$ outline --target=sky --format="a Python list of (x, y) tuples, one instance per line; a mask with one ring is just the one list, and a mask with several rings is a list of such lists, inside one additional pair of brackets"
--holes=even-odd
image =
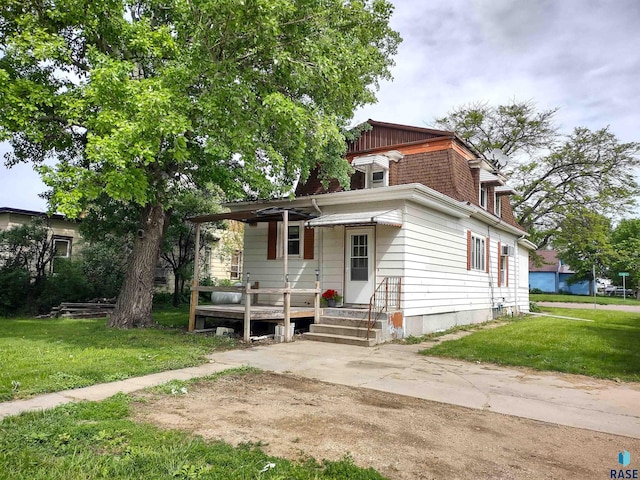
[[(387, 122), (429, 127), (435, 118), (444, 116), (455, 107), (475, 102), (487, 102), (495, 106), (513, 101), (533, 101), (539, 110), (560, 107), (555, 120), (562, 132), (568, 133), (577, 126), (599, 129), (607, 126), (623, 142), (640, 141), (640, 0), (390, 0), (396, 8), (390, 25), (404, 38), (392, 69), (393, 81), (382, 82), (377, 95), (378, 103), (358, 110), (354, 117), (354, 124), (370, 119)], [(0, 165), (0, 206), (45, 211), (47, 203), (37, 196), (46, 189), (29, 165), (18, 165), (9, 170)], [(0, 144), (0, 155), (7, 151), (7, 144)]]

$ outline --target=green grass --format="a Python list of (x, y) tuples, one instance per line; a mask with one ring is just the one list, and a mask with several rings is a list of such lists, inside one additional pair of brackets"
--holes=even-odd
[(356, 467), (348, 456), (339, 462), (319, 461), (309, 458), (296, 462), (266, 455), (256, 444), (247, 444), (234, 447), (219, 441), (206, 441), (201, 438), (177, 431), (160, 429), (152, 425), (134, 422), (130, 417), (131, 397), (120, 394), (101, 402), (86, 402), (69, 404), (50, 410), (5, 418), (0, 424), (0, 478), (43, 480), (117, 479), (279, 479), (331, 479), (378, 480), (383, 478), (376, 470)]
[[(542, 294), (530, 294), (529, 298), (531, 302), (557, 302), (580, 303), (593, 304), (594, 300), (593, 296), (575, 295), (551, 294), (544, 293)], [(603, 305), (640, 305), (640, 301), (632, 298), (627, 298), (597, 295), (595, 303)]]
[(168, 308), (154, 314), (154, 318), (163, 327), (125, 330), (107, 328), (105, 319), (0, 319), (0, 402), (16, 398), (26, 398), (41, 393), (58, 391), (118, 380), (161, 371), (187, 367), (205, 363), (206, 355), (216, 350), (236, 347), (236, 342), (230, 338), (188, 334), (183, 327), (188, 321), (188, 309), (183, 308), (177, 309)]
[(504, 365), (523, 366), (541, 370), (548, 370), (587, 375), (600, 378), (640, 381), (640, 314), (626, 312), (586, 309), (543, 308), (545, 313), (570, 317), (595, 320), (593, 323), (546, 317), (528, 317), (491, 330), (483, 330), (457, 340), (444, 342), (432, 348), (421, 352), (426, 355), (444, 356), (473, 361), (489, 362)]

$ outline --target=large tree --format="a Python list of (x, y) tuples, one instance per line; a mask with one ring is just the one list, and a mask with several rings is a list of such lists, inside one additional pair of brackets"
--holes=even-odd
[[(532, 240), (542, 246), (549, 243), (560, 224), (572, 212), (583, 207), (603, 215), (619, 214), (634, 204), (635, 198), (640, 191), (632, 170), (640, 164), (638, 156), (640, 144), (620, 142), (608, 127), (594, 131), (579, 126), (567, 135), (562, 135), (554, 122), (557, 109), (538, 111), (532, 102), (514, 102), (497, 107), (482, 103), (464, 105), (453, 110), (447, 116), (435, 120), (434, 126), (455, 131), (467, 142), (490, 159), (495, 158), (510, 176), (510, 182), (518, 193), (512, 199), (518, 222), (532, 234)], [(494, 149), (500, 149), (509, 157), (495, 156)]]
[(559, 227), (554, 236), (554, 246), (558, 251), (558, 255), (575, 273), (575, 280), (593, 280), (593, 271), (595, 270), (596, 277), (603, 277), (608, 275), (610, 268), (616, 257), (612, 242), (612, 229), (610, 219), (586, 208), (576, 208), (575, 210), (567, 214), (560, 223)]
[[(343, 158), (345, 144), (341, 130), (357, 107), (373, 101), (378, 79), (387, 78), (400, 37), (387, 25), (393, 8), (386, 0), (74, 0), (4, 0), (0, 7), (0, 140), (8, 140), (13, 148), (7, 163), (35, 162), (52, 191), (50, 207), (74, 217), (103, 193), (118, 201), (134, 203), (142, 207), (125, 281), (109, 324), (122, 327), (150, 324), (153, 277), (167, 223), (167, 204), (185, 184), (215, 183), (231, 198), (289, 193), (294, 180), (319, 164), (323, 178), (334, 177), (346, 183), (350, 166)], [(56, 159), (54, 168), (44, 161)]]

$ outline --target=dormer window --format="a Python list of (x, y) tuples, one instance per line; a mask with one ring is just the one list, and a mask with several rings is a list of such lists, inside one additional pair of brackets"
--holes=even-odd
[(494, 193), (494, 212), (495, 216), (500, 217), (502, 216), (502, 196), (498, 195)]
[(383, 154), (373, 154), (356, 157), (352, 160), (351, 164), (356, 170), (365, 174), (365, 188), (377, 188), (389, 186), (389, 161), (398, 161), (403, 155), (396, 151), (390, 151)]
[(387, 171), (376, 171), (372, 172), (371, 179), (370, 188), (377, 188), (381, 187), (388, 186), (388, 182)]
[(480, 188), (479, 201), (480, 206), (485, 209), (487, 209), (488, 197), (488, 190), (483, 184)]

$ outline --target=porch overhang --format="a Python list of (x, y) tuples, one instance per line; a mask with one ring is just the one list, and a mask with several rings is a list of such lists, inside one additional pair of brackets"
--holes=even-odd
[(403, 225), (403, 212), (399, 209), (384, 211), (375, 211), (352, 213), (340, 213), (323, 215), (305, 222), (305, 226), (312, 227), (354, 226), (375, 225), (386, 225), (400, 227)]
[(203, 215), (191, 217), (188, 220), (193, 223), (204, 223), (225, 220), (234, 220), (249, 223), (253, 223), (275, 221), (281, 221), (284, 209), (288, 211), (289, 219), (291, 221), (307, 220), (316, 216), (316, 214), (307, 212), (301, 209), (295, 208), (286, 208), (269, 207), (269, 208), (235, 211), (224, 213)]

